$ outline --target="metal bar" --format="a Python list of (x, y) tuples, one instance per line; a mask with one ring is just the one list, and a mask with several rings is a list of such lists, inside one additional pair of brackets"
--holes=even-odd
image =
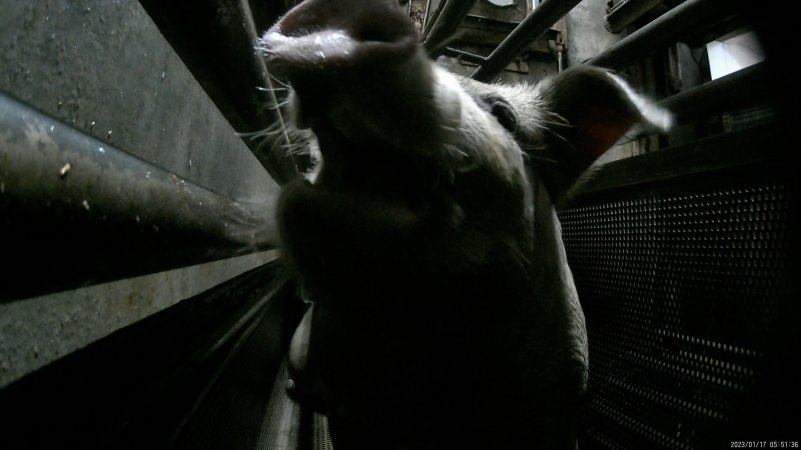
[[(273, 247), (277, 240), (274, 219), (275, 197), (263, 203), (250, 204), (230, 199), (108, 145), (0, 93), (0, 242), (7, 265), (3, 275), (5, 280), (0, 286), (0, 301), (27, 297), (57, 290), (164, 270), (248, 253)], [(48, 274), (36, 283), (28, 281), (36, 274)]]
[[(171, 308), (120, 330), (0, 389), (0, 415), (3, 425), (3, 448), (104, 448), (127, 449), (152, 448), (256, 448), (254, 436), (266, 412), (265, 406), (293, 330), (303, 313), (302, 303), (294, 298), (294, 283), (286, 283), (281, 274), (280, 264), (271, 264), (251, 271), (183, 301)], [(200, 412), (214, 410), (215, 420), (204, 422), (186, 446), (169, 446), (169, 438), (218, 369), (230, 362), (227, 375), (221, 378), (219, 388), (224, 393), (234, 393), (237, 397), (208, 396)], [(252, 322), (260, 323), (249, 344), (236, 346)], [(230, 390), (231, 386), (246, 382), (245, 388)], [(231, 435), (246, 436), (237, 442)], [(18, 335), (3, 335), (13, 341)], [(214, 439), (229, 439), (223, 445)], [(231, 414), (231, 408), (243, 415)]]
[(435, 60), (443, 52), (445, 45), (458, 28), (471, 9), (476, 0), (447, 0), (441, 12), (432, 27), (423, 44), (424, 47), (430, 56)]
[(487, 61), (487, 57), (486, 57), (468, 52), (451, 47), (446, 47), (443, 52), (444, 55), (460, 59), (464, 61), (481, 65)]
[[(290, 283), (289, 276), (280, 273), (271, 284), (271, 290), (253, 305), (252, 305), (217, 340), (206, 348), (200, 349), (193, 359), (200, 361), (208, 360), (216, 354), (220, 354), (221, 350), (226, 350), (222, 360), (196, 397), (192, 407), (187, 410), (173, 432), (170, 441), (174, 442), (184, 430), (191, 417), (196, 414), (201, 405), (205, 402), (210, 392), (219, 382), (224, 373), (229, 370), (233, 359), (239, 355), (244, 344), (250, 341), (255, 331), (261, 324), (266, 310), (269, 305), (278, 295), (287, 291), (287, 287)], [(179, 370), (170, 376), (168, 384), (174, 384), (189, 376), (193, 367), (188, 364), (187, 371)]]
[(767, 64), (763, 62), (741, 70), (660, 101), (658, 105), (672, 112), (679, 122), (686, 123), (703, 116), (732, 109), (768, 98), (772, 94)]
[(586, 62), (588, 64), (615, 69), (620, 69), (643, 57), (648, 55), (677, 41), (689, 31), (694, 32), (730, 17), (735, 14), (735, 7), (728, 2), (719, 2), (715, 0), (689, 0), (676, 7), (620, 41), (612, 47)]
[(504, 68), (522, 53), (530, 42), (534, 41), (544, 34), (560, 19), (581, 1), (579, 0), (546, 0), (534, 9), (490, 55), (487, 62), (476, 70), (471, 77), (479, 81), (487, 82), (498, 76)]
[(636, 192), (645, 195), (647, 186), (658, 188), (660, 183), (676, 183), (676, 180), (687, 180), (692, 178), (704, 182), (714, 182), (717, 178), (715, 174), (724, 171), (740, 171), (750, 178), (761, 176), (777, 180), (787, 175), (790, 166), (787, 162), (788, 156), (778, 127), (765, 126), (751, 129), (718, 135), (698, 140), (692, 143), (619, 160), (600, 166), (578, 191), (578, 201), (585, 197), (617, 192), (629, 197)]
[[(427, 38), (430, 33), (433, 26), (441, 13), (444, 6), (446, 0), (442, 0), (438, 2), (437, 7), (432, 11), (430, 8), (431, 4), (431, 0), (427, 0), (426, 10), (425, 23), (422, 35), (423, 41)], [(429, 16), (429, 12), (431, 13)]]
[(658, 6), (664, 3), (664, 0), (629, 0), (615, 6), (604, 18), (604, 23), (607, 30), (616, 34), (622, 32), (627, 27), (644, 16)]

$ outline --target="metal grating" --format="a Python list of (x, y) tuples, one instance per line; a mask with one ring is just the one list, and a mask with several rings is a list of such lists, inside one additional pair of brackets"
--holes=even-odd
[(272, 393), (267, 405), (267, 412), (262, 423), (261, 436), (257, 445), (252, 450), (297, 450), (299, 440), (299, 430), (301, 414), (300, 406), (289, 398), (286, 387), (289, 378), (286, 359), (284, 359), (272, 389)]
[(313, 441), (312, 450), (332, 450), (334, 449), (329, 432), (328, 421), (327, 417), (325, 415), (314, 413), (313, 416)]
[(731, 427), (754, 387), (778, 317), (787, 258), (790, 199), (788, 188), (772, 183), (740, 184), (736, 187), (705, 188), (690, 194), (651, 193), (646, 197), (591, 203), (563, 211), (560, 215), (566, 248), (587, 318), (590, 352), (589, 394), (582, 416), (582, 448), (700, 448), (718, 433)]
[(269, 300), (262, 315), (256, 318), (248, 330), (239, 337), (229, 359), (219, 366), (212, 383), (198, 398), (195, 406), (173, 438), (168, 448), (197, 450), (204, 449), (256, 449), (289, 450), (296, 447), (296, 407), (277, 386), (283, 387), (284, 373), (282, 353), (288, 344), (288, 330), (283, 323), (288, 317), (293, 318), (292, 285), (281, 279), (267, 296)]

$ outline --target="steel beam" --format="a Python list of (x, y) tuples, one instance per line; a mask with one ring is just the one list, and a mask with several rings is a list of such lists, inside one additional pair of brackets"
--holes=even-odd
[(448, 41), (454, 34), (475, 3), (475, 0), (440, 0), (447, 3), (445, 3), (425, 39), (423, 45), (431, 57), (435, 59), (444, 52), (444, 48)]
[(741, 70), (672, 96), (659, 102), (659, 106), (669, 110), (680, 123), (686, 123), (706, 115), (734, 109), (740, 106), (759, 103), (760, 101), (771, 100), (773, 93), (766, 61)]
[(489, 56), (487, 62), (478, 68), (471, 77), (477, 80), (487, 82), (497, 77), (505, 67), (521, 54), (525, 50), (529, 43), (537, 39), (544, 34), (560, 19), (581, 1), (579, 0), (546, 0), (539, 4), (509, 35)]
[(673, 43), (678, 41), (685, 35), (699, 31), (703, 27), (707, 27), (730, 17), (736, 13), (736, 8), (726, 2), (720, 2), (713, 0), (689, 0), (669, 11), (640, 29), (624, 38), (612, 47), (586, 62), (588, 64), (615, 69), (620, 69)]

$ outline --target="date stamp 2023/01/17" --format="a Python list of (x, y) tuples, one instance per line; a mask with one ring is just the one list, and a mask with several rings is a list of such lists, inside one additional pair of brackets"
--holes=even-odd
[(765, 440), (761, 441), (730, 441), (730, 448), (789, 448), (787, 449), (799, 448), (799, 441), (772, 441)]

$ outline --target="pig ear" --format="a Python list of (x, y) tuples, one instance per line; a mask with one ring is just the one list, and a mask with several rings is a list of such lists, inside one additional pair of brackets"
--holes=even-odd
[(665, 131), (670, 124), (670, 115), (635, 93), (621, 77), (605, 69), (579, 65), (537, 85), (539, 97), (547, 111), (553, 115), (553, 120), (545, 121), (547, 158), (557, 161), (555, 165), (543, 169), (541, 175), (552, 199), (557, 203), (585, 170), (602, 154), (614, 144), (635, 125)]

